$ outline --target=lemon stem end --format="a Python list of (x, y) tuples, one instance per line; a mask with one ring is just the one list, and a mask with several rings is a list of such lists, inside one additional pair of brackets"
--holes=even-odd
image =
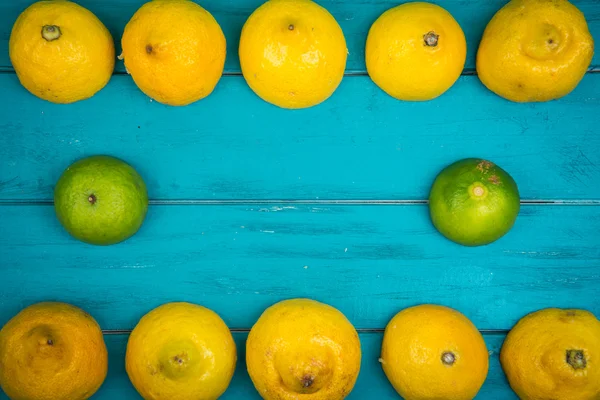
[(431, 31), (426, 34), (423, 37), (425, 45), (426, 46), (431, 47), (435, 47), (438, 45), (439, 35), (432, 31)]
[(586, 368), (587, 362), (583, 350), (566, 350), (566, 362), (572, 367), (576, 370), (582, 369)]
[(41, 33), (43, 38), (47, 41), (53, 41), (59, 39), (61, 35), (61, 31), (59, 26), (54, 25), (44, 25)]
[(475, 186), (473, 190), (473, 194), (478, 197), (484, 196), (485, 190), (484, 188), (480, 186)]
[(456, 359), (455, 355), (451, 352), (444, 352), (441, 357), (441, 360), (443, 364), (447, 366), (451, 366), (455, 363)]
[(314, 382), (314, 377), (308, 374), (304, 376), (301, 381), (302, 383), (302, 387), (306, 389), (311, 387)]

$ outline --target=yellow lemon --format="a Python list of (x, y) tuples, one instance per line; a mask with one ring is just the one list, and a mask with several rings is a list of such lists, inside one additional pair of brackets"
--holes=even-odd
[(429, 100), (439, 96), (450, 88), (459, 77), (464, 67), (466, 56), (466, 42), (464, 34), (460, 26), (448, 11), (434, 4), (422, 2), (414, 2), (400, 5), (383, 13), (370, 28), (366, 44), (366, 65), (369, 76), (380, 88), (393, 97), (401, 100), (418, 101)]
[(572, 309), (544, 309), (528, 315), (521, 319), (509, 333), (502, 347), (500, 360), (511, 387), (522, 400), (566, 399), (571, 400), (600, 400), (600, 325), (600, 321), (588, 311)]
[(194, 2), (187, 0), (153, 0), (143, 5), (126, 25), (122, 40), (122, 53), (120, 58), (124, 60), (125, 66), (138, 87), (148, 96), (162, 103), (177, 106), (186, 105), (208, 96), (214, 89), (222, 75), (226, 56), (226, 39), (218, 23), (211, 14)]
[(323, 400), (344, 399), (351, 391), (359, 374), (361, 358), (360, 342), (356, 330), (341, 312), (331, 306), (308, 299), (294, 299), (280, 302), (267, 309), (252, 328), (248, 337), (246, 348), (246, 360), (249, 374), (259, 394), (266, 400)]
[(63, 303), (39, 303), (26, 308), (10, 320), (0, 331), (0, 385), (8, 397), (14, 400), (82, 400), (90, 398), (101, 386), (107, 374), (108, 356), (102, 333), (97, 323), (89, 314), (74, 306)]
[(243, 75), (248, 84), (256, 94), (266, 101), (283, 108), (305, 108), (321, 103), (332, 95), (342, 80), (347, 58), (347, 49), (343, 32), (334, 18), (327, 10), (310, 0), (269, 0), (252, 13), (243, 28), (240, 41), (239, 54)]
[(235, 343), (227, 326), (217, 314), (204, 307), (188, 303), (168, 303), (153, 310), (143, 317), (132, 332), (128, 342), (126, 354), (126, 370), (133, 385), (144, 399), (151, 400), (214, 400), (223, 394), (228, 386), (234, 373), (237, 356)]
[(113, 40), (109, 32), (99, 19), (88, 10), (72, 2), (63, 0), (51, 0), (34, 3), (19, 16), (12, 29), (9, 44), (9, 51), (11, 62), (22, 85), (33, 94), (43, 99), (56, 103), (70, 103), (91, 97), (108, 83), (114, 68), (115, 56)]
[(594, 51), (594, 44), (583, 14), (573, 5), (566, 0), (512, 0), (499, 11), (495, 15), (486, 28), (477, 53), (477, 72), (482, 82), (488, 89), (505, 98), (517, 102), (546, 101), (563, 97), (572, 91), (583, 77), (592, 59)]
[(398, 393), (406, 400), (472, 400), (476, 395), (485, 381), (489, 367), (488, 352), (482, 336), (470, 320), (457, 311), (446, 307), (434, 305), (422, 305), (406, 309), (400, 312), (390, 321), (385, 330), (380, 361), (386, 375)]

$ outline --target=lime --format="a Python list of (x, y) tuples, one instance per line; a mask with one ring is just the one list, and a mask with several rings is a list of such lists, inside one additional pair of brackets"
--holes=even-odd
[(488, 244), (498, 239), (507, 233), (514, 224), (520, 208), (520, 200), (517, 185), (511, 176), (501, 168), (489, 161), (473, 158), (458, 161), (442, 170), (436, 178), (431, 189), (429, 201), (430, 216), (434, 225), (440, 233), (452, 241), (467, 246), (476, 246)]
[(55, 188), (54, 197), (55, 211), (60, 222), (71, 235), (80, 240), (91, 244), (102, 245), (108, 245), (120, 242), (130, 237), (137, 232), (142, 224), (146, 214), (148, 205), (148, 198), (145, 184), (140, 175), (128, 164), (116, 158), (108, 156), (93, 156), (75, 162), (64, 171)]

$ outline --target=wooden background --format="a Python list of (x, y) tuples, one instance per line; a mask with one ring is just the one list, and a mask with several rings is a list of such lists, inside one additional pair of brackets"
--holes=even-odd
[[(123, 368), (127, 332), (144, 313), (167, 301), (191, 301), (214, 309), (234, 331), (239, 353), (238, 370), (224, 399), (258, 399), (245, 370), (244, 347), (247, 331), (265, 308), (282, 299), (305, 296), (339, 307), (360, 331), (363, 354), (362, 372), (350, 399), (397, 398), (377, 362), (384, 326), (399, 309), (422, 303), (437, 303), (454, 307), (467, 315), (483, 332), (490, 351), (491, 371), (478, 399), (514, 399), (498, 363), (498, 353), (507, 330), (526, 313), (549, 306), (585, 308), (600, 316), (600, 97), (599, 55), (578, 88), (562, 100), (540, 104), (513, 104), (486, 90), (474, 74), (474, 59), (483, 28), (505, 0), (439, 0), (462, 25), (469, 43), (466, 70), (454, 87), (439, 99), (425, 103), (405, 103), (386, 96), (365, 74), (364, 45), (370, 24), (385, 10), (398, 3), (391, 0), (321, 0), (342, 26), (350, 49), (346, 77), (329, 101), (308, 110), (288, 111), (267, 104), (254, 95), (240, 75), (236, 48), (243, 22), (262, 0), (205, 0), (200, 3), (215, 16), (227, 36), (228, 52), (225, 74), (211, 97), (184, 108), (167, 107), (147, 98), (135, 86), (119, 61), (110, 84), (91, 99), (71, 105), (54, 105), (35, 98), (20, 86), (8, 58), (8, 40), (13, 22), (31, 0), (0, 0), (0, 326), (26, 305), (45, 300), (67, 301), (88, 310), (103, 327), (110, 354), (109, 377), (94, 399), (137, 399)], [(74, 240), (58, 225), (52, 205), (52, 188), (63, 170), (73, 161), (94, 154), (108, 154), (129, 161), (147, 181), (151, 203), (146, 222), (138, 234), (123, 244), (97, 248)], [(506, 237), (486, 247), (466, 249), (439, 236), (429, 221), (426, 200), (433, 178), (445, 165), (465, 157), (483, 157), (498, 163), (516, 179), (524, 202), (515, 227)], [(80, 0), (107, 25), (118, 45), (124, 26), (143, 0)], [(600, 3), (596, 0), (573, 1), (585, 14), (595, 39), (600, 42)]]

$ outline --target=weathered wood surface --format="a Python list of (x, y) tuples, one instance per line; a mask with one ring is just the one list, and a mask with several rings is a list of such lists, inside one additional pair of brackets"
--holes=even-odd
[[(320, 0), (320, 4), (329, 10), (339, 23), (345, 35), (349, 52), (347, 64), (347, 73), (361, 73), (365, 71), (364, 48), (368, 31), (371, 25), (384, 11), (401, 3), (396, 0), (357, 1), (339, 0)], [(468, 53), (465, 68), (468, 73), (475, 68), (475, 56), (480, 39), (487, 24), (491, 18), (506, 2), (505, 0), (444, 0), (435, 2), (447, 9), (462, 27), (467, 40)], [(227, 40), (227, 58), (225, 68), (227, 73), (236, 73), (240, 71), (237, 49), (242, 26), (250, 14), (261, 4), (264, 0), (205, 0), (197, 2), (212, 13), (221, 26)], [(143, 0), (79, 0), (78, 3), (94, 12), (110, 31), (115, 41), (117, 53), (120, 54), (120, 41), (125, 25), (139, 7), (147, 1)], [(0, 70), (11, 70), (11, 64), (8, 55), (8, 42), (12, 25), (20, 13), (31, 4), (32, 0), (2, 0), (0, 4)], [(585, 15), (592, 35), (596, 38), (600, 37), (600, 10), (597, 5), (597, 0), (574, 0), (573, 2)], [(123, 74), (125, 70), (122, 62), (118, 62), (115, 69)], [(599, 56), (595, 55), (591, 66), (599, 66)]]
[(242, 77), (224, 77), (214, 93), (206, 99), (184, 108), (167, 107), (151, 101), (137, 89), (129, 76), (115, 76), (106, 88), (91, 99), (66, 106), (50, 104), (34, 97), (21, 87), (14, 74), (0, 74), (0, 177), (0, 200), (51, 200), (53, 186), (64, 169), (77, 158), (97, 154), (108, 154), (122, 158), (136, 167), (148, 183), (152, 199), (321, 199), (426, 199), (434, 177), (446, 165), (464, 157), (483, 157), (496, 162), (514, 176), (524, 199), (600, 199), (600, 134), (600, 74), (588, 74), (574, 93), (561, 100), (542, 104), (517, 104), (509, 102), (488, 91), (475, 76), (462, 77), (448, 93), (432, 102), (418, 103), (399, 102), (386, 95), (366, 77), (347, 77), (332, 98), (321, 105), (305, 110), (292, 111), (279, 109), (260, 100), (248, 87)]
[[(364, 43), (368, 28), (381, 12), (397, 4), (393, 1), (322, 1), (343, 27), (350, 51), (345, 80), (329, 101), (308, 110), (284, 111), (258, 100), (240, 76), (236, 49), (241, 25), (261, 0), (202, 1), (222, 25), (228, 40), (227, 74), (210, 97), (185, 108), (171, 108), (151, 101), (138, 90), (118, 62), (117, 73), (106, 88), (90, 100), (63, 107), (38, 100), (20, 86), (8, 60), (7, 43), (13, 21), (30, 0), (0, 1), (0, 188), (0, 326), (23, 307), (41, 300), (61, 300), (81, 306), (97, 318), (103, 329), (131, 329), (144, 312), (167, 301), (186, 300), (217, 310), (231, 328), (249, 329), (264, 309), (280, 299), (302, 296), (324, 301), (341, 309), (358, 328), (381, 330), (392, 316), (403, 307), (429, 302), (449, 305), (462, 311), (481, 329), (505, 332), (525, 313), (548, 306), (585, 308), (600, 316), (600, 134), (600, 74), (590, 73), (570, 96), (544, 104), (512, 104), (487, 91), (473, 74), (475, 51), (484, 26), (504, 0), (446, 0), (440, 4), (452, 12), (465, 31), (469, 46), (466, 73), (447, 94), (429, 103), (403, 103), (389, 98), (364, 75)], [(153, 202), (140, 233), (119, 246), (95, 247), (74, 241), (60, 228), (51, 205), (53, 187), (63, 169), (76, 159), (95, 154), (111, 154), (132, 163), (146, 179)], [(514, 176), (525, 202), (514, 229), (502, 240), (482, 248), (462, 248), (444, 239), (432, 228), (424, 202), (434, 176), (446, 165), (461, 158), (474, 156), (492, 159)], [(362, 331), (363, 365), (352, 399), (397, 399), (377, 361), (382, 334)], [(106, 335), (110, 356), (109, 378), (94, 399), (129, 399), (137, 397), (124, 372), (125, 335)], [(117, 42), (127, 21), (143, 0), (82, 0), (110, 29)], [(504, 334), (486, 334), (492, 368), (479, 399), (514, 399), (497, 361)], [(239, 354), (238, 371), (224, 399), (258, 398), (244, 369), (244, 333), (235, 333)], [(597, 42), (600, 36), (600, 4), (595, 0), (573, 1), (585, 14)]]
[(294, 297), (311, 297), (339, 307), (358, 328), (382, 328), (399, 309), (421, 303), (441, 303), (461, 310), (481, 329), (508, 329), (527, 312), (550, 306), (584, 307), (600, 315), (600, 250), (598, 238), (600, 215), (595, 206), (524, 206), (513, 230), (498, 242), (486, 247), (465, 248), (448, 241), (436, 232), (429, 220), (426, 206), (359, 206), (281, 205), (218, 206), (152, 206), (141, 232), (123, 244), (106, 247), (86, 245), (75, 240), (62, 230), (51, 206), (0, 206), (0, 258), (3, 262), (0, 298), (0, 324), (27, 304), (47, 299), (71, 301), (95, 314), (104, 329), (130, 329), (147, 309), (169, 301), (182, 300), (199, 303), (217, 311), (231, 328), (250, 328), (266, 307), (282, 299)]

